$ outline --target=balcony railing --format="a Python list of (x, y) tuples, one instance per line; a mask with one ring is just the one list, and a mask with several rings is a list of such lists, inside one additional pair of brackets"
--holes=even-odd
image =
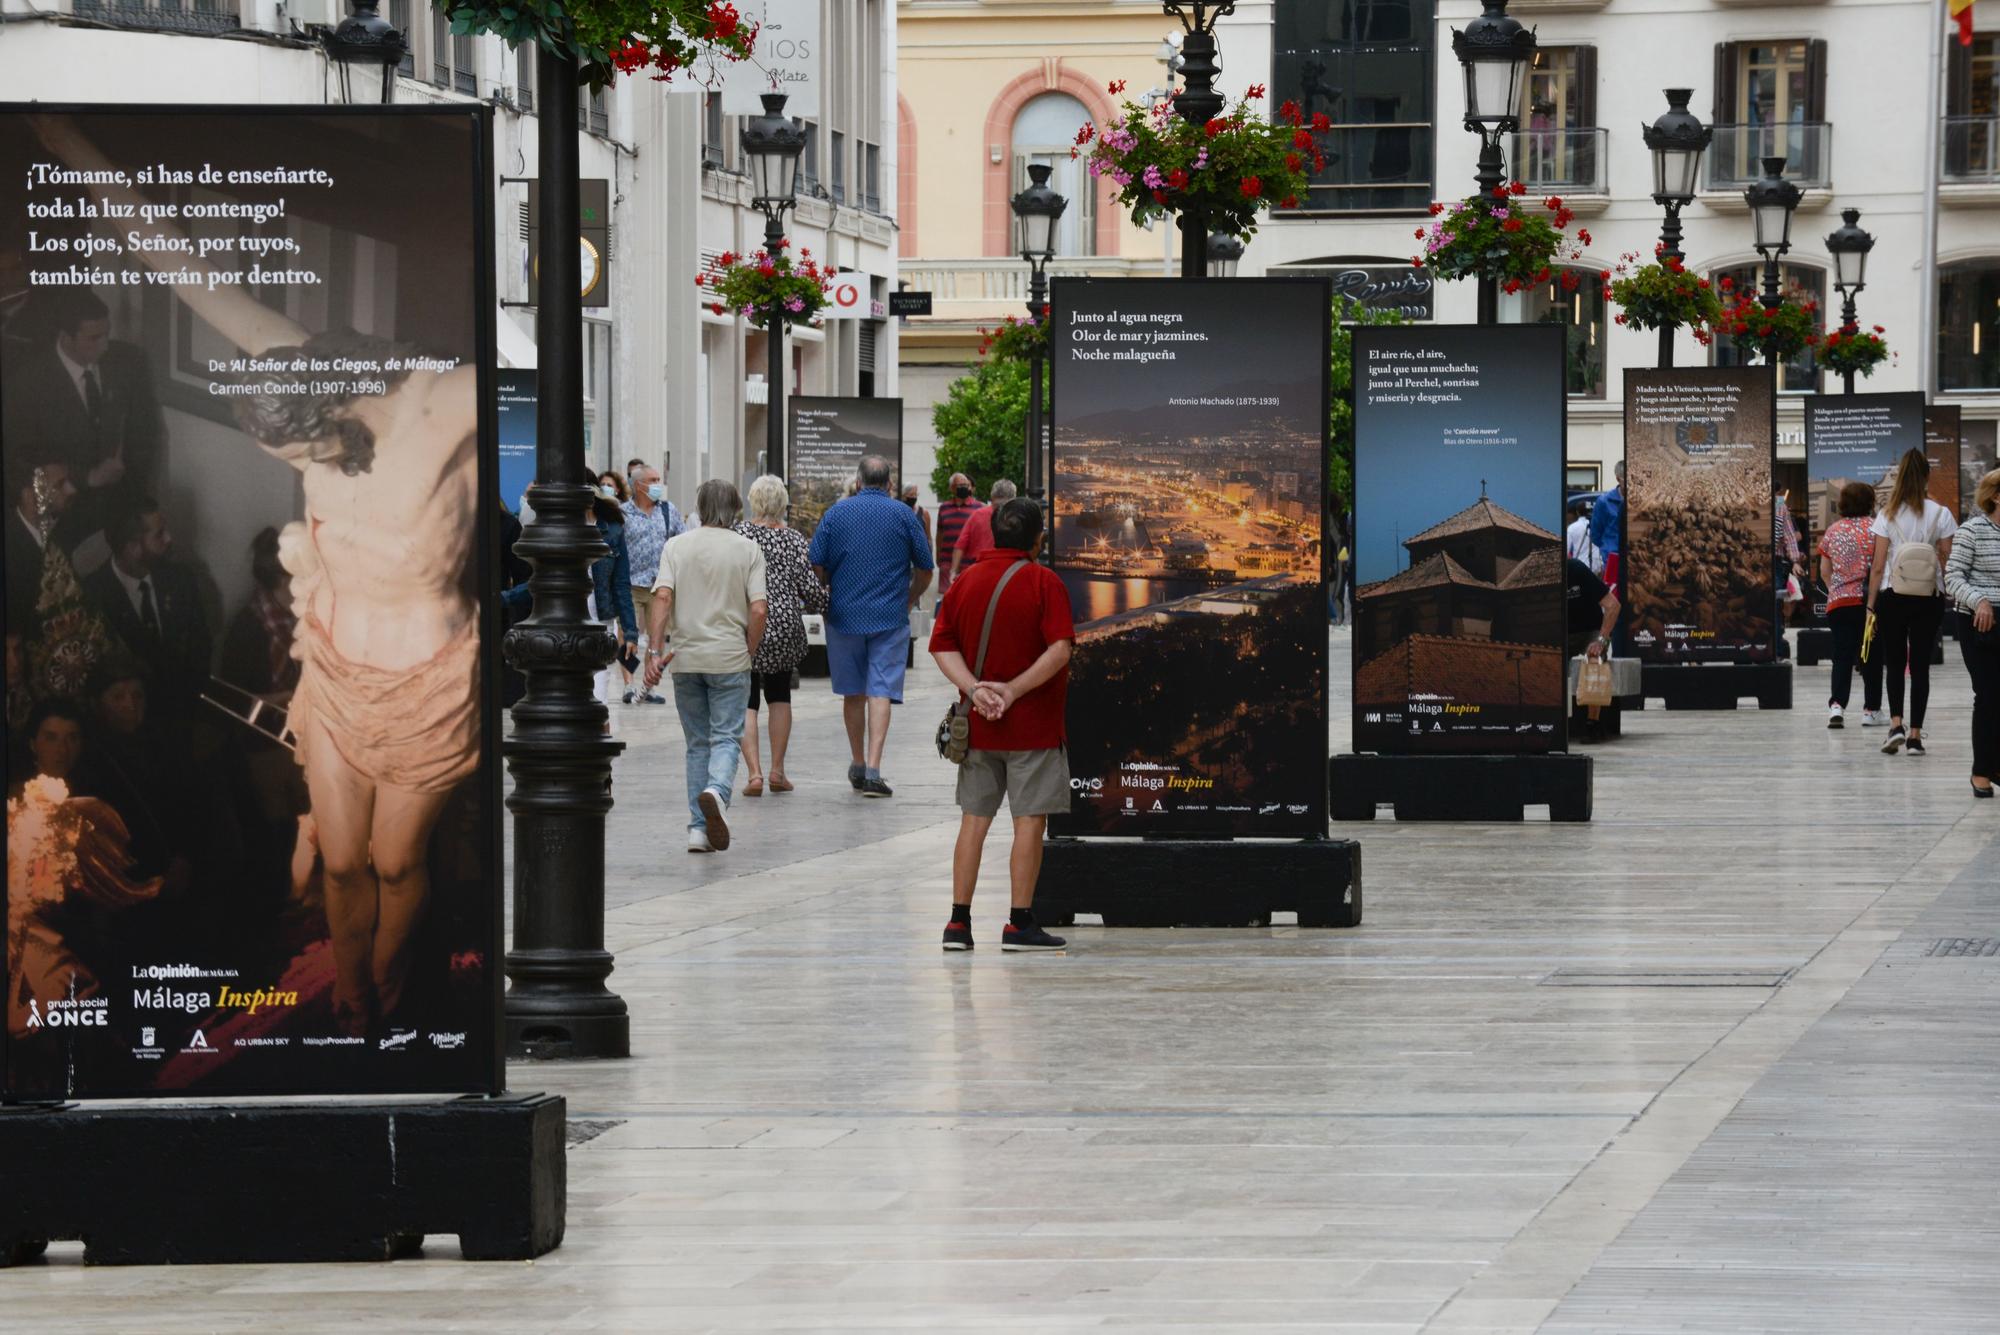
[(241, 27), (237, 0), (74, 0), (72, 11), (76, 16), (104, 24), (138, 29), (204, 33), (231, 31)]
[[(988, 320), (1010, 313), (1020, 314), (1029, 296), (1029, 265), (1015, 257), (993, 257), (968, 259), (904, 259), (898, 266), (898, 279), (907, 290), (932, 292), (936, 316)], [(1158, 255), (1150, 257), (1059, 257), (1050, 262), (1047, 272), (1052, 279), (1081, 276), (1123, 277), (1159, 274), (1162, 261)]]
[(2000, 183), (2000, 116), (1945, 117), (1941, 123), (1942, 179), (1947, 183), (1969, 184)]
[(1608, 130), (1601, 128), (1527, 130), (1514, 134), (1510, 164), (1513, 177), (1535, 190), (1574, 195), (1599, 195), (1607, 193), (1606, 174)]
[(1782, 155), (1786, 160), (1784, 177), (1803, 189), (1831, 187), (1831, 125), (1826, 123), (1790, 122), (1764, 125), (1715, 125), (1713, 141), (1707, 155), (1707, 189), (1714, 191), (1741, 190), (1762, 178), (1761, 158)]

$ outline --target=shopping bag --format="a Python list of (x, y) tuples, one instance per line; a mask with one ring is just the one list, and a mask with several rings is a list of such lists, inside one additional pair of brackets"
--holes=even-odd
[(1579, 665), (1575, 697), (1576, 705), (1588, 708), (1607, 707), (1613, 703), (1613, 675), (1610, 663), (1602, 658), (1594, 659), (1586, 656)]

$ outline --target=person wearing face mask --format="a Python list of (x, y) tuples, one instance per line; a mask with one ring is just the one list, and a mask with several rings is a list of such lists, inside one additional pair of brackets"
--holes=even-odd
[[(641, 462), (630, 473), (630, 499), (623, 504), (630, 575), (630, 593), (640, 628), (650, 625), (650, 609), (662, 554), (667, 541), (687, 530), (684, 522), (673, 503), (667, 499), (661, 471)], [(623, 699), (626, 704), (666, 704), (665, 697), (650, 689), (635, 688), (629, 677)]]
[(974, 513), (986, 507), (975, 499), (971, 479), (963, 473), (954, 473), (949, 480), (950, 497), (942, 498), (938, 510), (934, 541), (935, 562), (939, 577), (939, 599), (949, 590), (954, 570), (953, 554), (967, 522)]

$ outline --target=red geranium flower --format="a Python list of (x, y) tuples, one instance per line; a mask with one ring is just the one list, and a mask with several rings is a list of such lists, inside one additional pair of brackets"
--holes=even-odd
[(1325, 132), (1331, 129), (1332, 123), (1327, 114), (1315, 112), (1311, 120), (1311, 129), (1316, 132)]
[(1304, 129), (1297, 129), (1292, 137), (1292, 143), (1295, 147), (1303, 149), (1311, 149), (1313, 145), (1313, 138), (1310, 132)]
[(1439, 202), (1433, 202), (1429, 208), (1430, 215), (1434, 217), (1439, 215), (1444, 212), (1445, 206)]
[(1511, 233), (1521, 231), (1522, 224), (1521, 219), (1510, 217), (1502, 221), (1501, 226), (1503, 231)]
[(1253, 175), (1243, 178), (1239, 183), (1239, 191), (1246, 198), (1254, 199), (1260, 197), (1263, 191), (1263, 184), (1259, 178)]
[(1187, 185), (1189, 180), (1188, 174), (1184, 169), (1176, 168), (1168, 173), (1166, 179), (1170, 187), (1176, 190), (1184, 189)]
[(1526, 195), (1526, 187), (1524, 183), (1515, 180), (1509, 187), (1510, 194), (1516, 197)]
[(1296, 125), (1301, 121), (1301, 109), (1296, 101), (1288, 99), (1281, 104), (1278, 113), (1279, 120), (1285, 123)]
[(1303, 159), (1296, 153), (1287, 153), (1286, 158), (1287, 169), (1295, 173), (1302, 171), (1304, 166)]
[(1075, 142), (1079, 146), (1088, 142), (1094, 137), (1096, 130), (1094, 123), (1086, 123), (1077, 131)]
[(1127, 86), (1126, 81), (1121, 79), (1111, 82), (1108, 86), (1108, 90), (1111, 95), (1119, 95), (1123, 93)]
[(1246, 91), (1245, 96), (1246, 100), (1262, 100), (1266, 94), (1265, 84), (1252, 84)]
[(1218, 118), (1207, 120), (1204, 126), (1204, 131), (1207, 137), (1213, 139), (1223, 132), (1227, 127), (1226, 122)]
[(1295, 209), (1300, 206), (1298, 198), (1294, 195), (1287, 195), (1280, 203), (1279, 207), (1282, 209)]

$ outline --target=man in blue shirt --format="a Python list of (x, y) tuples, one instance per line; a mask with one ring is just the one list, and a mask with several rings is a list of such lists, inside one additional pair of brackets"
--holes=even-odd
[(830, 588), (830, 606), (826, 617), (827, 649), (833, 692), (843, 697), (843, 716), (851, 747), (850, 785), (867, 797), (889, 797), (893, 790), (881, 779), (880, 768), (893, 703), (901, 703), (909, 641), (908, 614), (931, 582), (934, 563), (928, 540), (913, 510), (889, 494), (891, 467), (886, 459), (871, 454), (860, 462), (858, 493), (837, 503), (822, 517), (810, 544), (809, 557), (817, 575)]
[(1621, 460), (1614, 465), (1616, 488), (1602, 494), (1592, 510), (1589, 525), (1589, 541), (1603, 560), (1602, 581), (1622, 595), (1622, 544), (1626, 464)]

